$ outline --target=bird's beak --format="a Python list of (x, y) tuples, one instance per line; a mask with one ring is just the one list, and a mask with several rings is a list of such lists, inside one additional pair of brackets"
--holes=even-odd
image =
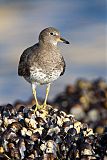
[(68, 44), (70, 44), (68, 41), (61, 37), (60, 37), (58, 41)]

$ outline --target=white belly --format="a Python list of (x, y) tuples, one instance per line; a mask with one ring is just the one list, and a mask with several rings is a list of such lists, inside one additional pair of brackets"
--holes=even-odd
[(61, 70), (54, 70), (49, 74), (48, 72), (47, 74), (42, 72), (42, 70), (41, 69), (37, 69), (33, 71), (32, 71), (30, 75), (30, 82), (33, 81), (34, 81), (41, 84), (45, 84), (50, 83), (55, 80), (60, 76), (61, 72)]

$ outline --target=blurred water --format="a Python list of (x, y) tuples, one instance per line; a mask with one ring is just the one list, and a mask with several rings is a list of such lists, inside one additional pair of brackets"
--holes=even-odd
[[(48, 0), (42, 1), (43, 0), (19, 1), (8, 0), (6, 1), (0, 1), (0, 104), (7, 103), (12, 103), (18, 99), (23, 100), (27, 100), (32, 96), (31, 89), (30, 85), (22, 78), (17, 76), (17, 69), (20, 56), (24, 49), (32, 45), (38, 41), (38, 35), (41, 30), (49, 26), (57, 27), (61, 32), (62, 36), (71, 42), (71, 45), (58, 44), (66, 61), (67, 65), (66, 71), (64, 75), (52, 84), (52, 86), (49, 98), (53, 98), (58, 93), (63, 90), (66, 85), (74, 82), (77, 78), (81, 77), (89, 79), (94, 79), (100, 77), (107, 78), (107, 64), (106, 41), (106, 9), (105, 0), (93, 0), (87, 1), (83, 0), (79, 1), (70, 0), (64, 1), (65, 0), (53, 1)], [(38, 96), (42, 98), (45, 93), (44, 87), (39, 87), (38, 92)]]

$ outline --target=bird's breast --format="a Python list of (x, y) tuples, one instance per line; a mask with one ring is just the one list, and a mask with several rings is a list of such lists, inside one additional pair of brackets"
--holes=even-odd
[(31, 73), (30, 76), (31, 81), (34, 81), (41, 84), (45, 84), (50, 83), (55, 80), (60, 76), (61, 72), (61, 70), (57, 70), (47, 71), (47, 72), (39, 68), (32, 68), (31, 72), (29, 73)]

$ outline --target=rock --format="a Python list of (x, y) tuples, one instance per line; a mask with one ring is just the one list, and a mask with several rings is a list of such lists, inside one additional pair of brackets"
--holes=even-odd
[(72, 85), (68, 85), (65, 89), (64, 92), (57, 95), (53, 102), (53, 104), (57, 105), (57, 109), (59, 106), (59, 109), (64, 111), (68, 114), (70, 113), (74, 115), (78, 121), (81, 121), (82, 123), (86, 122), (93, 130), (100, 134), (104, 131), (104, 126), (107, 126), (107, 81), (106, 81), (102, 79), (97, 79), (93, 81), (83, 80), (85, 79), (78, 79), (76, 83)]
[(87, 124), (79, 122), (75, 118), (72, 114), (66, 114), (65, 112), (55, 109), (51, 106), (47, 105), (46, 111), (41, 109), (34, 114), (34, 107), (26, 109), (26, 105), (14, 112), (7, 115), (4, 108), (1, 109), (0, 112), (1, 117), (3, 117), (0, 122), (0, 160), (6, 159), (27, 160), (55, 160), (59, 159), (62, 160), (82, 159), (86, 158), (87, 159), (91, 158), (92, 159), (99, 159), (97, 158), (103, 159), (106, 155), (107, 148), (106, 137), (107, 139), (106, 128), (105, 130), (105, 134), (101, 135), (97, 135), (93, 133), (93, 129), (89, 128)]

